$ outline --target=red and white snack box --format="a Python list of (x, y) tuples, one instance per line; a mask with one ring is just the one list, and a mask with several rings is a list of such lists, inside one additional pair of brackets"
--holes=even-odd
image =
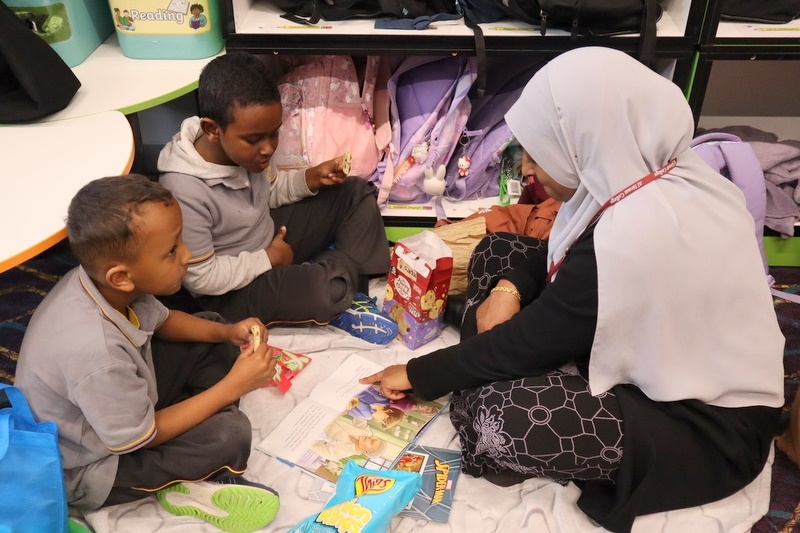
[(443, 327), (443, 317), (453, 266), (452, 251), (437, 235), (427, 230), (416, 235), (398, 240), (392, 251), (390, 268), (384, 301), (383, 310), (398, 323), (400, 339), (410, 348), (414, 349), (428, 342), (440, 334)]

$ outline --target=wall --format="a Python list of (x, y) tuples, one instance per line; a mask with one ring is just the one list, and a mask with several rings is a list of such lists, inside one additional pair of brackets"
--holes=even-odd
[(777, 134), (781, 140), (800, 138), (800, 60), (765, 60), (755, 61), (719, 60), (714, 62), (703, 104), (699, 126), (706, 128), (721, 127), (731, 125), (748, 125)]

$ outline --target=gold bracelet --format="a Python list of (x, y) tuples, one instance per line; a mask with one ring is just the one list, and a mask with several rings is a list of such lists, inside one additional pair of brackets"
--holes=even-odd
[(501, 286), (497, 286), (490, 290), (490, 293), (500, 292), (507, 293), (514, 295), (521, 302), (521, 295), (519, 291), (514, 288), (507, 287)]

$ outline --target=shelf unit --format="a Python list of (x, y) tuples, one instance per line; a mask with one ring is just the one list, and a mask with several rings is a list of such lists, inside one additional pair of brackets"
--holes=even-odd
[[(716, 118), (703, 113), (709, 91), (731, 93), (730, 88), (719, 89), (719, 77), (740, 67), (738, 62), (769, 61), (790, 80), (800, 79), (800, 19), (784, 25), (752, 24), (720, 21), (723, 0), (660, 0), (664, 12), (657, 26), (656, 57), (655, 69), (684, 90), (697, 124), (718, 127), (722, 125), (747, 124), (765, 130), (768, 124), (776, 124), (785, 138), (800, 138), (800, 110), (780, 110), (781, 105), (791, 106), (797, 99), (788, 97), (765, 86), (763, 100), (778, 100), (778, 111), (772, 110), (765, 116), (754, 116), (748, 109), (732, 110)], [(355, 20), (318, 23), (326, 28), (305, 28), (280, 17), (281, 13), (270, 0), (223, 0), (221, 6), (227, 51), (244, 50), (259, 54), (334, 54), (365, 55), (369, 54), (402, 55), (477, 54), (473, 32), (461, 21), (434, 24), (437, 28), (426, 30), (375, 30), (373, 20)], [(579, 46), (598, 45), (611, 47), (636, 55), (639, 45), (639, 35), (603, 37), (570, 36), (567, 32), (549, 29), (546, 36), (541, 36), (536, 27), (514, 20), (506, 20), (482, 26), (487, 56), (510, 55), (527, 55), (549, 58)], [(398, 209), (385, 210), (385, 216), (390, 220), (398, 216), (418, 227), (432, 219), (431, 209), (418, 208), (413, 213)], [(732, 85), (738, 94), (747, 90), (748, 83), (759, 83), (735, 72)]]
[[(322, 53), (423, 55), (449, 53), (475, 54), (475, 43), (472, 30), (461, 21), (434, 23), (435, 29), (421, 30), (375, 30), (373, 20), (361, 19), (320, 23), (325, 29), (303, 28), (280, 17), (281, 13), (269, 0), (227, 0), (222, 3), (222, 11), (225, 22), (224, 30), (227, 50), (244, 49), (256, 53)], [(486, 40), (487, 55), (533, 53), (556, 55), (575, 46), (604, 45), (635, 53), (638, 46), (638, 36), (591, 37), (579, 36), (573, 39), (568, 32), (549, 29), (546, 36), (539, 35), (538, 28), (513, 20), (504, 20), (500, 22), (480, 25)], [(663, 0), (664, 12), (658, 23), (658, 38), (657, 53), (659, 57), (678, 57), (690, 51), (700, 35), (705, 0)]]
[[(688, 99), (697, 117), (702, 120), (704, 103), (712, 76), (714, 63), (738, 61), (742, 62), (767, 61), (775, 61), (775, 67), (780, 70), (785, 68), (787, 72), (797, 72), (800, 67), (800, 18), (786, 24), (770, 24), (739, 22), (731, 22), (720, 19), (724, 0), (709, 0), (707, 21), (702, 27), (697, 57), (697, 64), (693, 84), (694, 89)], [(743, 69), (737, 81), (737, 91), (747, 90), (748, 86), (758, 84), (758, 80), (748, 80), (746, 65), (742, 64)], [(764, 87), (763, 100), (775, 99), (775, 94), (770, 87)], [(799, 112), (789, 107), (786, 115), (800, 117)], [(732, 109), (731, 116), (749, 116), (747, 110), (739, 113)], [(796, 133), (795, 139), (800, 138), (800, 119), (799, 117)], [(759, 101), (753, 101), (756, 107)], [(786, 104), (792, 105), (787, 99)], [(761, 125), (764, 121), (757, 120)], [(780, 116), (779, 112), (773, 116)]]
[[(240, 50), (266, 55), (329, 54), (366, 55), (370, 54), (393, 55), (476, 55), (476, 44), (473, 31), (463, 21), (435, 22), (429, 30), (375, 30), (374, 20), (362, 19), (330, 22), (322, 21), (314, 28), (304, 27), (280, 17), (282, 13), (270, 0), (223, 0), (221, 6), (227, 51)], [(638, 34), (607, 37), (571, 36), (567, 31), (550, 29), (542, 37), (537, 27), (510, 19), (488, 24), (481, 24), (487, 56), (527, 55), (539, 58), (552, 58), (574, 47), (596, 45), (612, 47), (633, 55), (638, 53), (640, 42)], [(657, 24), (656, 58), (655, 69), (688, 92), (692, 80), (696, 49), (701, 31), (707, 0), (662, 0), (663, 13)], [(435, 219), (432, 209), (421, 206), (411, 209), (386, 207), (383, 211), (386, 224), (419, 227), (430, 226)], [(496, 203), (491, 199), (475, 204), (444, 203), (448, 217), (460, 218), (473, 212), (480, 206)]]
[[(800, 18), (785, 24), (768, 24), (741, 22), (731, 22), (721, 19), (723, 0), (710, 0), (708, 20), (702, 30), (694, 82), (695, 89), (689, 99), (698, 119), (698, 126), (706, 128), (745, 125), (778, 135), (779, 140), (800, 140), (800, 101), (796, 96), (796, 88), (800, 82)], [(769, 264), (775, 266), (800, 266), (800, 238), (784, 239), (777, 236), (765, 236), (764, 244)], [(796, 224), (795, 237), (800, 234)], [(736, 91), (730, 91), (730, 87), (736, 87)]]
[[(401, 55), (477, 54), (473, 31), (461, 21), (434, 23), (435, 29), (419, 30), (375, 30), (373, 20), (352, 20), (320, 23), (325, 29), (304, 28), (280, 17), (281, 13), (270, 0), (224, 0), (220, 8), (225, 22), (224, 31), (227, 50), (244, 50), (259, 54), (322, 54), (338, 53), (352, 55), (380, 54)], [(565, 31), (548, 29), (547, 35), (541, 36), (537, 27), (511, 19), (480, 25), (484, 35), (487, 56), (526, 54), (549, 58), (579, 46), (600, 45), (612, 47), (633, 55), (638, 52), (639, 35), (628, 35), (608, 37), (571, 36)], [(656, 69), (686, 90), (691, 83), (695, 50), (701, 32), (706, 0), (662, 0), (663, 14), (657, 25)]]

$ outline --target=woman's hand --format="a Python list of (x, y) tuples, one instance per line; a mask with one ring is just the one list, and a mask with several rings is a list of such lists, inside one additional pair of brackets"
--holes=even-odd
[(385, 397), (391, 400), (398, 400), (406, 396), (404, 391), (412, 388), (407, 374), (406, 365), (392, 365), (375, 374), (363, 378), (358, 381), (362, 384), (373, 384), (378, 383), (380, 386), (380, 394)]
[[(500, 292), (493, 292), (480, 304), (476, 311), (477, 332), (480, 333), (490, 330), (495, 326), (508, 320), (521, 309), (520, 299), (514, 293)], [(502, 280), (497, 285), (497, 287), (505, 287), (516, 291), (516, 287), (510, 281)]]

